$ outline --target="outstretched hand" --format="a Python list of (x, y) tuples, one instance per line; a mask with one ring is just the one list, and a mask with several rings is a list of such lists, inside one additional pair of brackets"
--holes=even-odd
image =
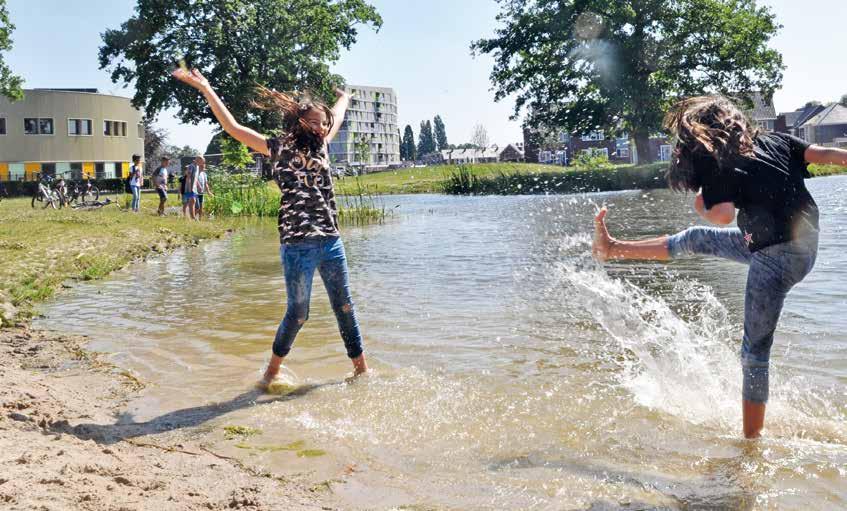
[(349, 93), (344, 90), (340, 88), (336, 88), (335, 91), (336, 96), (339, 100), (345, 97), (349, 99), (353, 97), (353, 94)]
[(177, 79), (195, 88), (201, 92), (210, 88), (210, 85), (207, 79), (196, 69), (189, 70), (186, 68), (180, 67), (172, 72), (172, 76)]

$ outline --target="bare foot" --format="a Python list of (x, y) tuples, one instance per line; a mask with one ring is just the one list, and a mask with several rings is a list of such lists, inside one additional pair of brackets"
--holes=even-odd
[(605, 222), (605, 217), (608, 211), (606, 207), (603, 207), (596, 216), (594, 222), (595, 227), (592, 251), (593, 257), (602, 263), (609, 259), (611, 246), (614, 240), (609, 234)]
[(271, 384), (277, 376), (279, 374), (282, 361), (282, 358), (275, 355), (272, 355), (271, 359), (265, 372), (261, 380), (256, 385), (260, 390), (267, 391)]
[(352, 360), (354, 368), (354, 372), (353, 376), (354, 378), (358, 376), (367, 372), (368, 370), (364, 354), (363, 354), (358, 357)]

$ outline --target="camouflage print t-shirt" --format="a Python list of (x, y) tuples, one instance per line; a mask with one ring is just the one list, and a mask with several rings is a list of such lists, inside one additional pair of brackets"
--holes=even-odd
[(282, 193), (278, 218), (278, 225), (281, 243), (290, 243), (320, 237), (339, 235), (337, 208), (326, 145), (317, 150), (295, 147), (290, 138), (280, 137), (267, 140), (272, 162), (272, 173)]

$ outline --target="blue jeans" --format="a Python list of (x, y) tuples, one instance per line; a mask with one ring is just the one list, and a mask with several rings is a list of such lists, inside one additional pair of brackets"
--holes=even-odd
[(744, 319), (744, 334), (741, 352), (743, 380), (743, 399), (758, 403), (767, 403), (769, 390), (769, 359), (775, 330), (787, 295), (793, 286), (803, 280), (815, 265), (818, 247), (818, 233), (814, 233), (792, 241), (771, 246), (753, 253), (749, 251), (742, 232), (736, 228), (693, 227), (668, 238), (668, 248), (672, 258), (694, 254), (714, 256), (749, 265), (746, 287)]
[(140, 186), (131, 186), (132, 199), (131, 206), (132, 211), (138, 211), (140, 206)]
[(357, 358), (363, 353), (362, 338), (353, 305), (350, 289), (347, 262), (343, 243), (339, 237), (321, 237), (282, 245), (280, 250), (286, 285), (287, 299), (287, 310), (277, 332), (273, 346), (273, 354), (284, 358), (289, 352), (297, 334), (308, 318), (313, 277), (316, 269), (322, 278), (335, 314), (348, 357)]

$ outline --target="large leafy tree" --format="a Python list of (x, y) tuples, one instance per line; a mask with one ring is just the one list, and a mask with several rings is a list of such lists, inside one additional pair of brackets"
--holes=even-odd
[(4, 96), (13, 101), (23, 99), (23, 80), (21, 77), (14, 75), (3, 59), (2, 52), (11, 50), (12, 46), (11, 34), (15, 27), (10, 21), (6, 5), (6, 0), (0, 0), (0, 96)]
[(436, 151), (436, 145), (432, 127), (432, 123), (428, 120), (421, 122), (421, 125), (419, 135), (419, 141), (417, 147), (417, 151), (418, 157), (423, 157)]
[(416, 160), (417, 152), (415, 143), (413, 130), (411, 126), (408, 124), (405, 128), (401, 144), (401, 159), (404, 161)]
[(649, 137), (660, 130), (663, 113), (675, 98), (711, 91), (732, 94), (759, 91), (769, 98), (782, 81), (782, 56), (767, 45), (781, 27), (770, 9), (750, 0), (498, 0), (502, 6), (498, 19), (503, 25), (492, 38), (475, 41), (472, 51), (494, 55), (495, 63), (491, 76), (498, 100), (514, 95), (516, 99), (515, 116), (525, 109), (529, 112), (528, 122), (534, 127), (543, 126), (582, 134), (597, 129), (618, 133), (626, 131), (634, 136), (640, 157), (650, 160)]
[(356, 40), (361, 24), (380, 28), (382, 20), (375, 8), (363, 0), (222, 0), (186, 1), (138, 0), (134, 15), (117, 29), (107, 30), (102, 36), (103, 44), (99, 52), (100, 68), (110, 70), (112, 82), (135, 85), (134, 105), (145, 109), (149, 117), (169, 107), (178, 107), (177, 117), (186, 124), (214, 118), (211, 111), (199, 94), (170, 77), (171, 72), (183, 59), (186, 65), (201, 70), (240, 122), (266, 132), (277, 128), (279, 119), (273, 114), (249, 107), (257, 84), (279, 90), (311, 90), (322, 97), (331, 98), (333, 89), (344, 80), (330, 72), (329, 65), (338, 59), (342, 48), (349, 49)]
[(438, 150), (444, 150), (449, 148), (445, 125), (440, 115), (436, 115), (433, 121), (434, 135)]

